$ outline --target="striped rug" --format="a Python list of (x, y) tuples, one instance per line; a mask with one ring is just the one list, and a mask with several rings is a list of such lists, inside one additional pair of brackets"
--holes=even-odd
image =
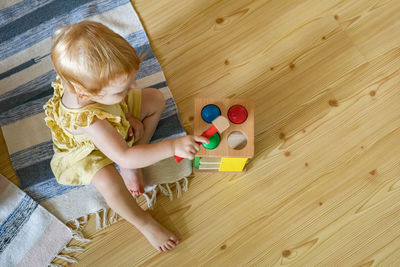
[[(31, 198), (13, 184), (8, 181), (4, 176), (0, 175), (0, 203), (1, 207), (0, 218), (0, 266), (46, 266), (50, 264), (55, 256), (63, 249), (67, 249), (80, 250), (76, 248), (66, 247), (67, 243), (71, 240), (72, 236), (70, 229), (52, 215)], [(66, 255), (58, 255), (62, 258), (67, 257), (69, 261), (76, 261)]]
[[(177, 108), (157, 59), (152, 52), (147, 36), (129, 0), (7, 0), (0, 3), (0, 123), (13, 166), (19, 178), (22, 190), (64, 222), (74, 221), (79, 218), (108, 208), (102, 197), (93, 186), (64, 186), (57, 183), (49, 165), (53, 152), (50, 132), (44, 122), (43, 106), (52, 94), (51, 82), (55, 80), (56, 75), (50, 59), (51, 35), (57, 29), (86, 19), (101, 22), (126, 38), (135, 49), (139, 56), (147, 53), (137, 75), (137, 85), (142, 88), (151, 87), (159, 89), (165, 97), (166, 107), (152, 140), (156, 142), (168, 138), (186, 135), (177, 114)], [(169, 185), (173, 183), (180, 194), (182, 188), (187, 190), (187, 177), (191, 172), (190, 160), (176, 165), (170, 158), (144, 171), (153, 175), (147, 182), (146, 191), (152, 191), (145, 195), (150, 208), (154, 202), (158, 189), (171, 196)]]

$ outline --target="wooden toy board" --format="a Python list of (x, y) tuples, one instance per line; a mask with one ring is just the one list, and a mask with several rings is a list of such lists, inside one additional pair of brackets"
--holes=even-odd
[[(229, 108), (235, 105), (240, 105), (246, 108), (248, 115), (247, 120), (240, 124), (230, 123), (230, 127), (221, 134), (220, 133), (221, 139), (220, 144), (215, 149), (209, 150), (200, 145), (200, 151), (195, 155), (198, 157), (214, 157), (245, 158), (252, 158), (254, 155), (254, 104), (252, 100), (246, 99), (223, 99), (199, 98), (195, 100), (194, 127), (194, 135), (201, 135), (206, 130), (212, 126), (212, 124), (207, 122), (202, 119), (201, 114), (202, 108), (210, 104), (213, 104), (219, 107), (222, 116), (228, 118), (228, 112)], [(237, 131), (239, 131), (245, 135), (247, 139), (247, 145), (241, 149), (237, 149), (231, 148), (228, 144), (227, 138), (231, 133)]]

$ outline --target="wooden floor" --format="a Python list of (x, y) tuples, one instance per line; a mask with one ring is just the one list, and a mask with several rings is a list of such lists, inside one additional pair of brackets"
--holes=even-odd
[[(187, 0), (183, 1), (135, 0), (133, 4), (141, 18), (177, 103), (181, 119), (188, 132), (192, 132), (194, 98), (210, 96), (215, 97), (250, 98), (255, 101), (255, 158), (249, 163), (247, 174), (198, 174), (191, 180), (190, 189), (182, 198), (171, 202), (165, 197), (160, 197), (152, 214), (182, 239), (182, 243), (172, 252), (165, 254), (156, 252), (139, 232), (123, 220), (95, 234), (93, 219), (84, 231), (95, 240), (87, 245), (84, 253), (76, 254), (81, 266), (195, 266), (287, 265), (302, 266), (310, 265), (329, 266), (400, 266), (400, 0), (277, 0), (233, 1)], [(1, 172), (12, 178), (12, 171), (2, 161)]]

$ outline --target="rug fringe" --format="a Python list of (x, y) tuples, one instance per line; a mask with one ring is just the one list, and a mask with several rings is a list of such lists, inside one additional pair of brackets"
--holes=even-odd
[(78, 219), (76, 219), (74, 220), (75, 226), (76, 229), (80, 229), (81, 225)]
[(70, 263), (77, 263), (77, 260), (73, 257), (67, 255), (58, 254), (58, 255), (54, 257), (56, 258), (62, 259)]
[(65, 251), (72, 252), (79, 252), (83, 251), (83, 248), (79, 246), (65, 246), (64, 249)]
[(182, 189), (179, 181), (178, 181), (174, 184), (176, 184), (177, 196), (177, 198), (180, 198), (182, 195)]
[(100, 210), (95, 213), (96, 215), (96, 230), (102, 229), (101, 228), (101, 220), (100, 213), (103, 211), (101, 210)]
[(189, 182), (187, 177), (182, 178), (184, 179), (184, 185), (183, 189), (185, 192), (189, 190), (188, 189)]
[(83, 225), (87, 223), (88, 217), (88, 215), (87, 215), (76, 219), (75, 220), (70, 222), (71, 223), (73, 222), (75, 225), (75, 230), (80, 230), (80, 229)]
[(83, 234), (78, 230), (76, 230), (70, 229), (72, 234), (72, 238), (78, 241), (83, 242), (90, 242), (91, 240), (92, 239), (88, 239), (84, 238)]
[(158, 187), (165, 196), (166, 196), (170, 195), (168, 194), (168, 190), (162, 185), (164, 184), (159, 184)]
[(108, 211), (110, 209), (104, 209), (103, 212), (103, 223), (102, 227), (103, 226), (102, 228), (104, 228), (110, 225), (111, 224), (106, 223), (108, 222), (107, 218), (109, 217), (107, 217)]
[[(151, 198), (148, 194), (149, 192), (143, 194), (146, 199), (149, 210), (153, 210), (155, 205), (157, 193), (159, 189), (165, 196), (168, 196), (170, 200), (173, 200), (173, 193), (170, 186), (174, 184), (176, 188), (177, 194), (177, 198), (180, 198), (182, 195), (182, 191), (188, 191), (188, 189), (189, 181), (187, 177), (184, 177), (174, 182), (161, 184), (158, 184), (156, 188), (152, 189), (152, 194)], [(182, 186), (181, 181), (183, 181), (183, 185)]]
[(114, 210), (110, 210), (112, 211), (111, 219), (110, 217), (110, 223), (112, 224), (118, 221), (119, 216)]
[(81, 225), (86, 224), (88, 220), (88, 215), (81, 217), (84, 219), (81, 221)]
[(110, 209), (111, 208), (105, 208), (95, 212), (96, 216), (96, 230), (99, 230), (107, 227), (108, 226), (109, 226), (118, 220), (118, 214), (114, 211), (112, 211), (113, 213), (109, 219), (108, 213)]
[(148, 196), (149, 192), (143, 193), (143, 195), (146, 199), (147, 203), (149, 209), (152, 210), (154, 209), (155, 201), (156, 203), (157, 188), (153, 188), (155, 189), (152, 189), (152, 193), (151, 197)]
[(169, 185), (171, 183), (166, 183), (167, 191), (168, 189), (168, 195), (171, 202), (173, 199), (173, 195)]

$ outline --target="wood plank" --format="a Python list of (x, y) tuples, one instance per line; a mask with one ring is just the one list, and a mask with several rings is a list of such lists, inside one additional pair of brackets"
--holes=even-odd
[(334, 17), (341, 25), (356, 46), (367, 59), (371, 59), (399, 46), (400, 38), (400, 2), (395, 0), (381, 0), (377, 1), (365, 0), (361, 1), (345, 1), (338, 5), (331, 13)]
[(7, 178), (13, 183), (18, 186), (20, 185), (18, 178), (12, 166), (8, 151), (7, 146), (5, 142), (1, 128), (0, 129), (0, 172), (3, 176)]

